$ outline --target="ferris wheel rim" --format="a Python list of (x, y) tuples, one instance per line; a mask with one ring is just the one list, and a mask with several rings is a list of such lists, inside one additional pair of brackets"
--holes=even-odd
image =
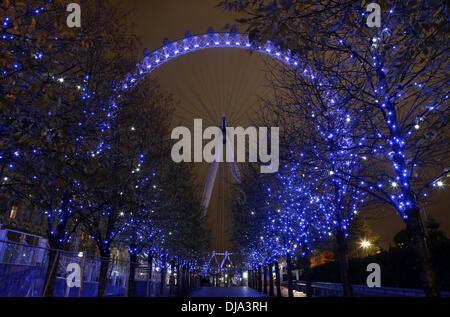
[(244, 49), (253, 52), (257, 52), (270, 57), (296, 69), (300, 64), (298, 56), (292, 56), (289, 50), (282, 51), (270, 41), (262, 44), (257, 42), (252, 42), (247, 34), (240, 33), (218, 32), (212, 33), (204, 33), (196, 35), (191, 35), (163, 45), (145, 56), (136, 66), (135, 70), (127, 75), (120, 85), (120, 90), (128, 90), (133, 87), (146, 76), (163, 65), (172, 60), (188, 54), (203, 50), (217, 48), (227, 48)]

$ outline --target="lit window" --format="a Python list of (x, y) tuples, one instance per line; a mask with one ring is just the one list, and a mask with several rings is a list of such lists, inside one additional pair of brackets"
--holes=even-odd
[(10, 214), (10, 218), (13, 219), (15, 219), (17, 214), (18, 208), (17, 206), (12, 206)]

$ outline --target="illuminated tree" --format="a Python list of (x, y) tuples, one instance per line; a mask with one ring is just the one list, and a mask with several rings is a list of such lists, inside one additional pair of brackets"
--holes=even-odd
[[(136, 67), (136, 40), (129, 28), (121, 24), (126, 19), (116, 7), (90, 0), (83, 1), (83, 23), (89, 27), (69, 29), (66, 24), (66, 2), (57, 0), (51, 1), (34, 0), (26, 3), (19, 1), (3, 1), (1, 5), (0, 62), (2, 69), (0, 80), (0, 174), (1, 178), (0, 191), (13, 201), (19, 199), (28, 200), (35, 209), (46, 215), (48, 231), (47, 236), (50, 248), (44, 295), (53, 296), (58, 258), (58, 249), (64, 249), (80, 225), (96, 242), (102, 257), (98, 295), (103, 296), (106, 286), (110, 249), (113, 243), (122, 240), (128, 243), (132, 264), (144, 247), (153, 252), (161, 246), (175, 249), (172, 257), (180, 257), (189, 266), (195, 263), (203, 236), (201, 221), (190, 221), (198, 215), (199, 206), (194, 207), (192, 201), (194, 194), (186, 189), (186, 181), (176, 184), (177, 174), (168, 178), (160, 177), (159, 172), (170, 169), (167, 163), (170, 159), (167, 140), (168, 118), (172, 103), (172, 99), (161, 94), (155, 84), (144, 80), (126, 92), (118, 85)], [(193, 235), (193, 239), (178, 249), (164, 243), (164, 233), (185, 222), (186, 226), (177, 237), (180, 242), (183, 234)], [(160, 217), (153, 221), (152, 213), (170, 205), (173, 212), (162, 222)], [(171, 190), (162, 194), (159, 182), (165, 182)], [(156, 232), (162, 232), (160, 239), (153, 239)], [(185, 204), (192, 212), (188, 219)], [(180, 196), (180, 201), (172, 201), (176, 194)]]
[(306, 70), (308, 75), (295, 84), (297, 93), (310, 94), (323, 79), (322, 91), (310, 99), (311, 104), (303, 103), (299, 107), (308, 108), (316, 114), (325, 113), (335, 107), (331, 102), (322, 103), (320, 98), (334, 98), (338, 104), (350, 104), (349, 122), (362, 121), (361, 126), (365, 126), (364, 138), (358, 128), (351, 136), (359, 141), (351, 148), (345, 149), (361, 158), (365, 157), (364, 169), (347, 170), (338, 166), (335, 171), (335, 177), (388, 205), (403, 219), (410, 233), (424, 290), (427, 296), (440, 296), (419, 212), (432, 188), (444, 186), (443, 177), (447, 175), (449, 167), (447, 118), (448, 112), (446, 105), (448, 97), (447, 81), (448, 57), (447, 43), (448, 25), (447, 18), (448, 6), (439, 1), (408, 2), (388, 1), (382, 4), (381, 28), (369, 28), (366, 24), (367, 16), (365, 3), (361, 1), (350, 1), (339, 3), (324, 1), (285, 1), (266, 3), (262, 1), (229, 1), (223, 2), (224, 7), (246, 13), (248, 18), (242, 20), (253, 38), (262, 41), (270, 40), (282, 49), (290, 49), (301, 65), (298, 74)]
[(282, 193), (279, 198), (283, 203), (285, 212), (296, 216), (296, 240), (302, 260), (306, 285), (306, 295), (312, 298), (312, 284), (310, 271), (311, 259), (314, 249), (317, 248), (320, 242), (327, 239), (332, 230), (335, 209), (329, 207), (329, 195), (318, 173), (310, 173), (306, 174), (308, 171), (302, 163), (298, 162), (285, 165), (284, 173), (280, 176), (282, 183), (281, 189)]
[[(307, 239), (302, 251), (305, 269), (308, 269), (309, 258), (317, 243), (311, 243), (315, 235), (335, 237), (337, 242), (342, 281), (345, 296), (353, 296), (348, 261), (347, 242), (351, 223), (358, 207), (364, 202), (365, 192), (348, 184), (348, 177), (340, 178), (336, 171), (340, 170), (351, 173), (362, 169), (361, 164), (367, 158), (355, 155), (352, 149), (365, 138), (360, 120), (349, 120), (352, 109), (351, 104), (340, 100), (338, 96), (324, 90), (327, 82), (305, 68), (301, 73), (291, 68), (280, 68), (276, 64), (270, 73), (276, 94), (275, 100), (266, 100), (263, 115), (267, 125), (282, 127), (281, 142), (283, 147), (281, 160), (287, 162), (285, 167), (293, 171), (281, 173), (283, 179), (288, 182), (280, 188), (290, 191), (294, 201), (302, 205), (293, 189), (301, 190), (311, 196), (311, 201), (321, 206), (315, 211), (310, 211), (309, 214), (322, 215), (318, 218), (308, 216), (307, 209), (298, 209), (300, 219), (305, 219), (305, 223), (318, 228), (322, 226), (322, 230), (314, 230), (306, 235)], [(301, 234), (308, 232), (307, 227), (298, 229)], [(305, 85), (301, 90), (299, 82)], [(315, 84), (310, 84), (309, 80), (314, 80)], [(280, 203), (285, 200), (279, 198)]]
[(196, 198), (195, 189), (190, 182), (193, 176), (192, 171), (185, 166), (173, 163), (169, 157), (161, 167), (158, 174), (159, 184), (157, 188), (158, 194), (153, 202), (153, 215), (154, 223), (158, 230), (158, 236), (148, 247), (151, 251), (152, 256), (160, 258), (161, 284), (160, 292), (162, 296), (165, 283), (167, 270), (169, 265), (171, 269), (170, 283), (172, 295), (174, 291), (174, 272), (176, 267), (178, 282), (177, 291), (184, 294), (192, 283), (193, 273), (206, 250), (207, 240), (204, 224), (204, 218), (201, 214), (200, 202)]
[(56, 277), (57, 249), (63, 249), (80, 223), (78, 218), (85, 205), (79, 198), (86, 185), (85, 173), (92, 161), (92, 154), (101, 151), (103, 133), (107, 130), (111, 114), (111, 97), (115, 93), (114, 81), (118, 82), (128, 71), (132, 58), (124, 57), (124, 52), (133, 51), (133, 41), (126, 29), (117, 27), (116, 23), (120, 18), (116, 11), (94, 1), (85, 1), (85, 21), (90, 28), (70, 29), (65, 23), (66, 9), (64, 1), (36, 1), (25, 2), (18, 1), (2, 1), (0, 38), (2, 42), (1, 59), (2, 68), (1, 81), (1, 141), (0, 155), (3, 182), (0, 189), (9, 195), (11, 200), (20, 199), (28, 200), (34, 208), (47, 217), (47, 237), (51, 248), (46, 279), (45, 296), (52, 296)]
[(269, 264), (270, 257), (276, 253), (279, 248), (272, 245), (268, 250), (266, 243), (272, 243), (272, 237), (268, 231), (268, 216), (271, 207), (267, 199), (268, 198), (264, 180), (259, 173), (259, 167), (248, 164), (247, 168), (242, 170), (243, 175), (241, 184), (237, 185), (240, 192), (244, 194), (245, 199), (236, 202), (233, 208), (233, 239), (233, 245), (240, 250), (243, 263), (248, 267), (250, 273), (254, 288), (261, 290), (261, 267), (266, 259), (267, 264)]

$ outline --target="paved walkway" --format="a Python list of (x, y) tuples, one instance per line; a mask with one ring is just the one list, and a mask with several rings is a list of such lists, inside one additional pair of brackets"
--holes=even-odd
[(256, 291), (247, 287), (202, 287), (201, 289), (194, 291), (191, 295), (191, 297), (263, 297), (264, 295), (259, 293)]
[[(283, 286), (281, 286), (281, 291), (282, 297), (288, 297), (288, 288)], [(293, 293), (294, 297), (307, 297), (305, 296), (307, 295), (302, 292), (298, 292), (300, 291), (293, 290)], [(276, 296), (277, 293), (276, 288), (276, 286), (274, 290)]]
[[(190, 297), (226, 297), (224, 298), (231, 297), (267, 297), (268, 295), (263, 294), (253, 289), (246, 287), (203, 287), (198, 290), (193, 292)], [(286, 287), (281, 287), (282, 297), (288, 297), (288, 291)], [(299, 292), (294, 290), (294, 297), (306, 297), (305, 293)], [(276, 295), (276, 287), (274, 290)]]

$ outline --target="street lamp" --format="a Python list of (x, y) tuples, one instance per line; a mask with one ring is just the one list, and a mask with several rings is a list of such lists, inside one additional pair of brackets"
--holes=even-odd
[(361, 244), (361, 246), (365, 251), (366, 254), (364, 255), (368, 256), (368, 251), (369, 249), (372, 245), (370, 241), (366, 240), (362, 240), (360, 244)]

